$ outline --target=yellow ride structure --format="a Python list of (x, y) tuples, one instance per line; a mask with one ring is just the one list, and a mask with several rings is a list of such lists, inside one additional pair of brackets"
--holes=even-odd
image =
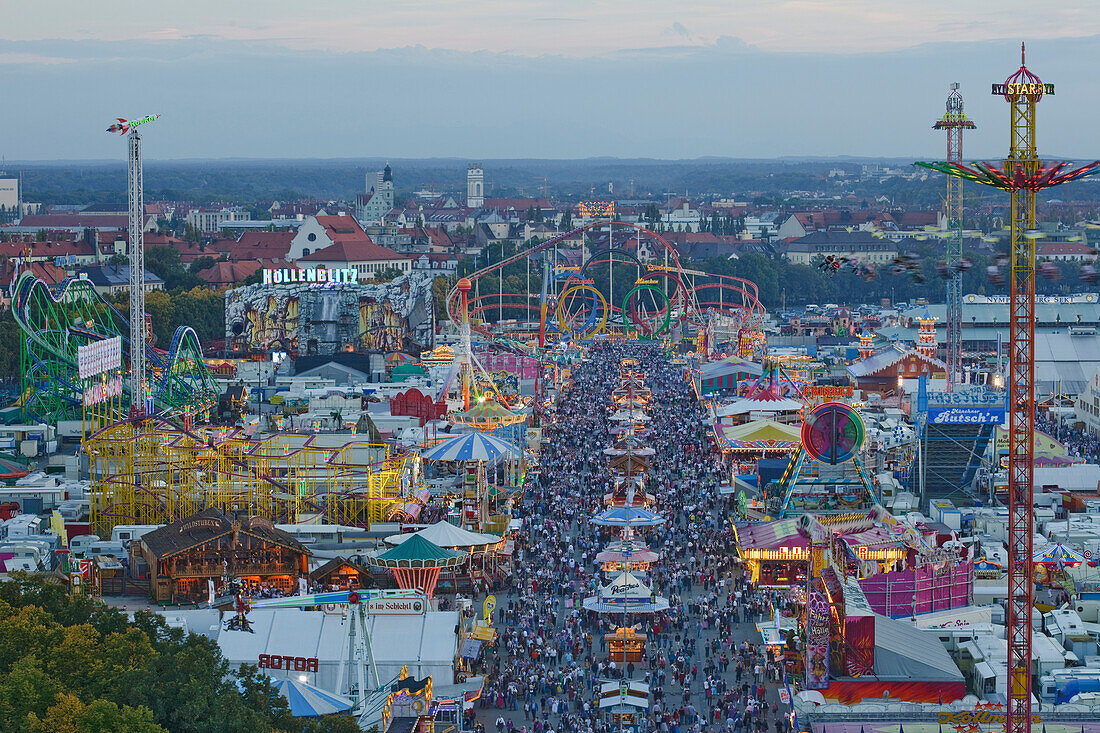
[(227, 512), (244, 511), (281, 523), (295, 523), (321, 515), (325, 522), (356, 526), (385, 521), (392, 506), (407, 499), (421, 482), (419, 454), (393, 455), (385, 445), (336, 434), (280, 434), (256, 438), (239, 429), (203, 427), (188, 430), (160, 417), (116, 423), (85, 439), (84, 450), (90, 459), (92, 532), (107, 538), (118, 524), (167, 524), (213, 506)]

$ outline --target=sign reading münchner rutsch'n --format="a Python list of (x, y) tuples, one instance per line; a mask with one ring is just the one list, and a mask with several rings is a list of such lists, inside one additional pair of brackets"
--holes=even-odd
[(931, 407), (928, 412), (928, 424), (948, 425), (981, 424), (1002, 425), (1005, 421), (1005, 410), (1001, 408), (955, 407), (937, 409)]

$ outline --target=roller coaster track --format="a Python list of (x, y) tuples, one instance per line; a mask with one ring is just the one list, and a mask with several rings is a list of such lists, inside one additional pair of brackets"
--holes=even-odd
[[(76, 278), (67, 279), (54, 288), (25, 272), (16, 284), (12, 300), (13, 316), (21, 331), (22, 391), (25, 411), (52, 422), (80, 418), (84, 387), (77, 373), (77, 347), (116, 336), (122, 339), (124, 361), (129, 358), (130, 349), (128, 321), (114, 306), (100, 296), (88, 280)], [(203, 362), (200, 344), (194, 330), (187, 326), (177, 328), (167, 353), (145, 344), (146, 358), (151, 371), (150, 386), (155, 406), (170, 413), (206, 411), (216, 403), (218, 391)], [(124, 387), (123, 403), (133, 402), (127, 383)], [(137, 398), (140, 405), (146, 400), (143, 394)]]
[[(581, 268), (582, 274), (590, 265), (608, 262), (615, 253), (633, 260), (649, 276), (665, 276), (676, 288), (669, 295), (669, 309), (678, 313), (677, 321), (685, 320), (697, 326), (705, 322), (707, 312), (712, 311), (739, 319), (740, 329), (752, 329), (761, 326), (766, 313), (760, 301), (757, 284), (742, 278), (682, 268), (676, 249), (658, 233), (636, 224), (603, 220), (591, 223), (552, 238), (478, 270), (467, 276), (470, 281), (498, 272), (510, 265), (552, 248), (560, 243), (574, 238), (588, 230), (616, 226), (632, 229), (659, 242), (667, 256), (667, 266), (643, 265), (632, 252), (619, 248), (597, 250)], [(547, 285), (544, 281), (541, 293), (490, 295), (476, 296), (470, 300), (470, 317), (494, 310), (514, 309), (529, 312), (532, 298), (538, 297), (541, 306), (546, 304)], [(460, 324), (460, 294), (456, 284), (446, 295), (446, 312), (452, 323)], [(470, 328), (491, 340), (497, 336), (485, 325), (473, 323)], [(609, 316), (622, 313), (622, 303), (608, 303)], [(701, 301), (698, 296), (700, 291), (707, 291), (711, 299)], [(693, 284), (696, 277), (710, 278), (711, 282)], [(731, 295), (728, 303), (725, 298), (726, 293)]]

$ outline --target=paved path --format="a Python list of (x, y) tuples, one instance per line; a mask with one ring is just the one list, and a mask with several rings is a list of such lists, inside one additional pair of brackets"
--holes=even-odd
[[(586, 521), (601, 508), (602, 497), (612, 484), (603, 450), (615, 437), (609, 433), (610, 392), (618, 386), (620, 358), (635, 355), (653, 393), (644, 443), (655, 448), (647, 490), (657, 495), (656, 507), (670, 522), (641, 534), (662, 558), (643, 578), (652, 589), (672, 600), (673, 613), (630, 617), (629, 622), (648, 634), (647, 661), (630, 670), (635, 680), (650, 682), (656, 701), (638, 731), (733, 731), (748, 733), (785, 724), (788, 707), (780, 704), (778, 717), (767, 708), (778, 701), (778, 683), (764, 681), (764, 705), (759, 704), (754, 669), (767, 661), (741, 644), (760, 644), (755, 622), (769, 600), (745, 586), (734, 560), (728, 508), (716, 489), (724, 473), (701, 421), (703, 415), (679, 369), (651, 346), (619, 344), (597, 350), (593, 359), (574, 369), (574, 389), (560, 400), (553, 424), (545, 426), (540, 479), (517, 514), (526, 520), (517, 542), (517, 569), (509, 589), (498, 592), (501, 639), (482, 665), (489, 680), (475, 716), (491, 732), (499, 716), (517, 730), (598, 731), (611, 730), (592, 709), (594, 680), (620, 677), (622, 664), (609, 669), (601, 636), (620, 624), (623, 617), (607, 618), (574, 609), (598, 581), (593, 556), (615, 536)], [(738, 675), (737, 658), (746, 668)]]

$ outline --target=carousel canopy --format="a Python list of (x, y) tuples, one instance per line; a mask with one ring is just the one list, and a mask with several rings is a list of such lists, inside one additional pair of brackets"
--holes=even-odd
[(632, 548), (625, 552), (619, 551), (606, 550), (597, 554), (596, 558), (596, 562), (601, 563), (610, 563), (615, 562), (624, 563), (651, 563), (656, 562), (659, 558), (658, 554), (646, 548), (638, 550)]
[(423, 453), (422, 457), (427, 460), (440, 461), (488, 461), (506, 455), (517, 455), (521, 452), (518, 447), (508, 442), (481, 432), (474, 432), (453, 438), (437, 445)]
[(591, 521), (595, 524), (601, 526), (622, 526), (643, 527), (660, 525), (666, 521), (663, 517), (654, 512), (642, 508), (630, 506), (614, 507), (605, 510), (596, 515)]
[(769, 419), (752, 421), (723, 429), (723, 435), (731, 448), (740, 449), (775, 450), (785, 450), (797, 448), (801, 441), (799, 426), (785, 424)]
[(414, 537), (419, 537), (440, 548), (468, 548), (499, 543), (501, 539), (498, 535), (474, 533), (456, 526), (445, 521), (441, 521), (414, 533), (397, 534), (386, 537), (384, 541), (391, 545), (400, 545), (407, 542)]
[(296, 717), (314, 717), (345, 712), (351, 709), (354, 703), (351, 699), (322, 689), (293, 678), (279, 678), (272, 680), (272, 686), (283, 696), (288, 700), (291, 714)]
[(1084, 555), (1076, 550), (1061, 543), (1055, 543), (1035, 553), (1033, 557), (1033, 563), (1047, 565), (1073, 565), (1086, 561)]
[(608, 419), (615, 422), (630, 422), (634, 423), (643, 422), (647, 422), (650, 418), (639, 410), (617, 410)]
[(620, 553), (624, 551), (636, 552), (649, 551), (648, 547), (644, 541), (635, 538), (626, 540), (619, 539), (608, 543), (606, 547), (606, 551), (611, 552), (616, 552)]
[(772, 393), (762, 392), (753, 397), (740, 398), (726, 405), (722, 405), (716, 409), (716, 416), (725, 417), (756, 412), (778, 413), (798, 411), (804, 406), (804, 402), (779, 396)]
[(439, 568), (460, 565), (468, 556), (467, 552), (456, 551), (443, 548), (427, 540), (418, 534), (411, 534), (409, 539), (382, 553), (366, 558), (367, 563), (373, 566), (392, 568)]
[(513, 425), (525, 421), (527, 416), (522, 413), (510, 410), (494, 397), (489, 397), (476, 403), (469, 410), (453, 413), (447, 417), (453, 422), (467, 425), (484, 430), (490, 430), (502, 426)]
[(603, 453), (610, 456), (624, 456), (629, 452), (636, 456), (651, 456), (655, 454), (655, 450), (651, 447), (625, 448), (614, 447), (604, 448)]

